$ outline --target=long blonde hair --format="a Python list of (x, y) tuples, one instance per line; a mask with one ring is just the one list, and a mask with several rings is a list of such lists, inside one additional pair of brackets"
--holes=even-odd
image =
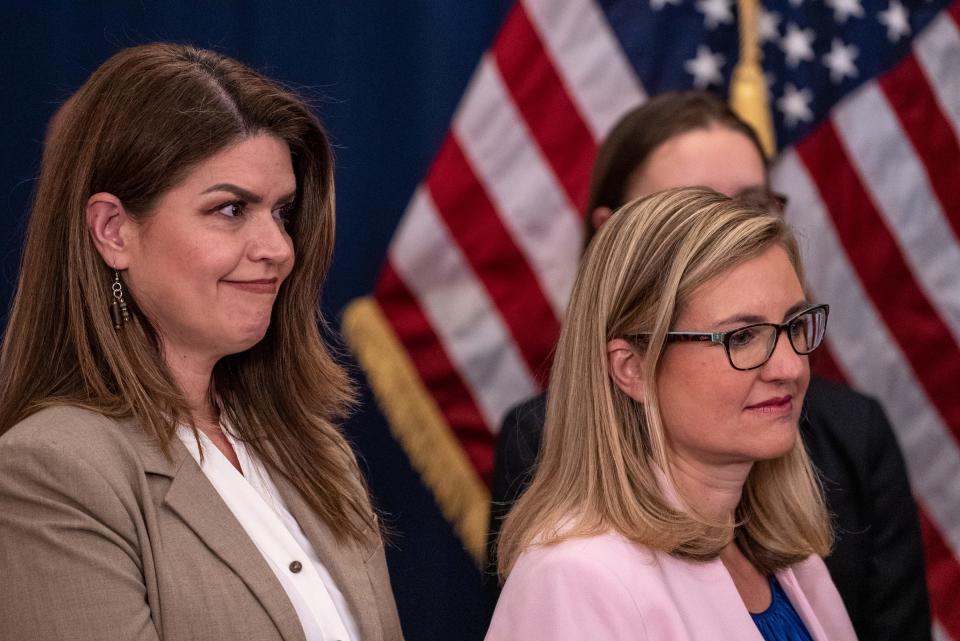
[(0, 434), (46, 405), (67, 404), (88, 408), (113, 418), (131, 417), (169, 453), (177, 422), (191, 423), (188, 405), (160, 355), (158, 334), (127, 291), (132, 321), (115, 331), (108, 314), (112, 273), (97, 252), (85, 222), (85, 204), (90, 195), (104, 190), (117, 196), (133, 219), (149, 218), (153, 204), (194, 166), (233, 143), (260, 133), (274, 134), (289, 146), (297, 184), (296, 207), (287, 226), (297, 258), (294, 269), (280, 289), (265, 338), (250, 350), (223, 358), (215, 367), (210, 392), (225, 419), (273, 470), (287, 478), (340, 538), (366, 537), (375, 523), (353, 453), (334, 425), (352, 401), (352, 388), (347, 376), (330, 355), (322, 338), (318, 296), (330, 262), (334, 241), (333, 157), (326, 134), (306, 102), (241, 63), (213, 52), (174, 44), (154, 44), (122, 50), (104, 63), (63, 107), (49, 133), (23, 252), (19, 281), (0, 355)]
[[(678, 508), (665, 496), (663, 474), (672, 483), (666, 440), (656, 394), (656, 373), (667, 335), (693, 291), (717, 275), (777, 244), (785, 249), (802, 282), (802, 268), (795, 238), (781, 217), (748, 206), (705, 188), (682, 188), (659, 193), (624, 206), (599, 231), (583, 259), (564, 322), (551, 375), (543, 447), (533, 481), (507, 518), (498, 544), (500, 574), (506, 576), (521, 553), (533, 544), (549, 545), (575, 536), (588, 536), (612, 530), (640, 544), (686, 558), (704, 560), (715, 558), (732, 537), (761, 572), (770, 572), (813, 554), (827, 554), (833, 539), (820, 488), (799, 437), (791, 451), (780, 458), (756, 463), (749, 474), (736, 515), (735, 531)], [(644, 353), (646, 377), (645, 403), (641, 405), (619, 390), (608, 373), (607, 346), (608, 340), (641, 333), (651, 334)]]

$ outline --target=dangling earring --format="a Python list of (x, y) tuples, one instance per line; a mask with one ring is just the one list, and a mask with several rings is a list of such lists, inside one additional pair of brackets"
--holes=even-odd
[(130, 318), (127, 304), (123, 296), (123, 287), (119, 277), (119, 273), (115, 270), (112, 286), (113, 300), (110, 306), (110, 313), (115, 330), (119, 330)]

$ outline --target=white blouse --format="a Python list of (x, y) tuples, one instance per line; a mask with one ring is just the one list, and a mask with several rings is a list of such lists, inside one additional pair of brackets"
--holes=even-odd
[(267, 562), (287, 594), (299, 618), (307, 641), (359, 641), (359, 632), (348, 605), (329, 572), (320, 560), (295, 519), (289, 512), (280, 494), (261, 461), (226, 429), (224, 431), (237, 456), (243, 473), (239, 472), (205, 434), (200, 433), (204, 457), (201, 463), (197, 441), (189, 428), (181, 425), (177, 434)]

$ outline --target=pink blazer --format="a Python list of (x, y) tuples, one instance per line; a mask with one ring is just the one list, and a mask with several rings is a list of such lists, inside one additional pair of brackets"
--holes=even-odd
[[(522, 554), (508, 578), (496, 608), (486, 641), (762, 641), (761, 635), (745, 607), (727, 571), (719, 560), (702, 563), (683, 560), (635, 544), (614, 533), (571, 540), (552, 546), (533, 548)], [(815, 641), (856, 641), (856, 635), (838, 593), (820, 557), (811, 557), (775, 575)]]

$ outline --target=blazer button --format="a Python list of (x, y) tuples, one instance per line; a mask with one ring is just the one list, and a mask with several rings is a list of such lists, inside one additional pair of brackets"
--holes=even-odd
[(289, 570), (293, 573), (298, 573), (302, 570), (302, 566), (301, 562), (297, 561), (292, 561), (289, 566)]

